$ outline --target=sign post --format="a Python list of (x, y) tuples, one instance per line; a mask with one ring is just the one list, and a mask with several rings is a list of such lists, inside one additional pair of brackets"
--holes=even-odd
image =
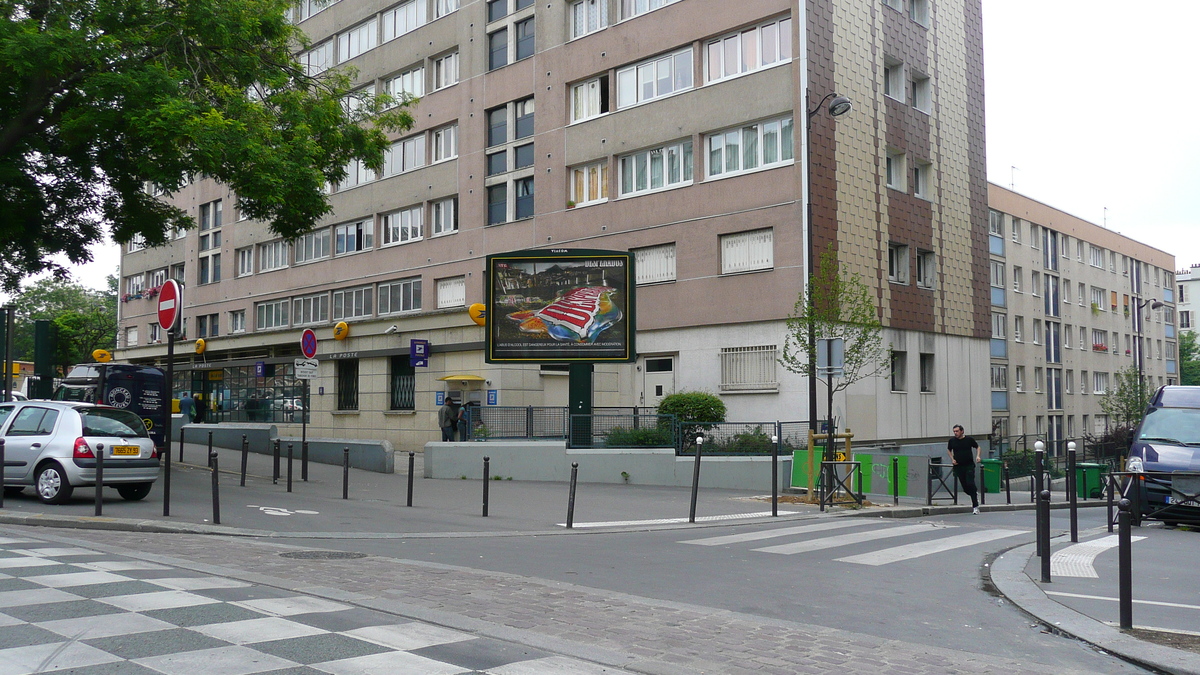
[(300, 359), (295, 360), (295, 376), (303, 381), (302, 407), (300, 411), (302, 423), (301, 465), (301, 477), (303, 481), (308, 481), (308, 447), (306, 437), (307, 417), (309, 406), (309, 380), (316, 376), (317, 362), (315, 358), (317, 351), (317, 338), (315, 332), (311, 329), (305, 329), (302, 334), (301, 341), (301, 349), (306, 361), (303, 365)]
[(164, 431), (165, 447), (161, 449), (164, 465), (163, 516), (170, 516), (170, 481), (171, 475), (170, 452), (173, 406), (173, 374), (174, 348), (178, 326), (180, 322), (182, 299), (182, 288), (180, 283), (174, 280), (169, 280), (164, 283), (160, 292), (157, 313), (160, 329), (166, 330), (168, 335), (168, 345), (166, 369), (166, 387), (165, 404), (167, 408), (164, 415)]

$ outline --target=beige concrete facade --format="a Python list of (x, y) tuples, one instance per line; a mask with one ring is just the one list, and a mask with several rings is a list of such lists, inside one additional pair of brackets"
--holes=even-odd
[[(379, 91), (392, 76), (423, 65), (424, 94), (414, 109), (417, 126), (396, 139), (425, 138), (424, 165), (331, 193), (334, 210), (322, 229), (364, 220), (374, 239), (365, 250), (298, 262), (296, 244), (288, 248), (285, 266), (264, 272), (261, 245), (273, 239), (264, 224), (238, 220), (235, 194), (204, 179), (167, 198), (199, 218), (201, 206), (222, 200), (221, 281), (200, 283), (201, 231), (193, 230), (162, 248), (127, 252), (122, 259), (122, 294), (130, 283), (151, 287), (157, 271), (183, 263), (189, 333), (181, 346), (199, 383), (236, 410), (249, 391), (272, 387), (251, 373), (257, 361), (276, 365), (285, 381), (304, 327), (317, 330), (322, 370), (313, 384), (311, 436), (387, 438), (404, 450), (437, 438), (435, 394), (462, 388), (444, 376), (469, 373), (482, 379), (465, 387), (503, 406), (566, 405), (565, 378), (559, 370), (484, 364), (483, 330), (469, 321), (464, 306), (483, 300), (485, 255), (533, 248), (655, 249), (671, 263), (669, 275), (638, 286), (638, 362), (596, 366), (596, 406), (653, 405), (663, 392), (701, 388), (722, 394), (734, 420), (806, 419), (807, 381), (774, 363), (748, 381), (730, 381), (742, 348), (783, 349), (784, 324), (805, 281), (805, 113), (828, 92), (851, 96), (855, 111), (834, 121), (822, 112), (813, 118), (814, 243), (837, 245), (840, 263), (865, 278), (877, 293), (890, 344), (907, 344), (910, 390), (894, 390), (890, 377), (864, 381), (836, 399), (835, 410), (866, 442), (942, 438), (954, 422), (983, 427), (989, 420), (988, 393), (980, 378), (954, 377), (968, 368), (981, 374), (988, 359), (986, 192), (983, 170), (981, 9), (978, 1), (928, 1), (929, 15), (918, 18), (879, 1), (683, 0), (667, 4), (601, 0), (609, 20), (599, 29), (571, 39), (575, 2), (507, 0), (505, 15), (489, 22), (491, 3), (466, 1), (435, 19), (445, 0), (414, 0), (424, 5), (425, 23), (346, 62)], [(623, 191), (626, 156), (690, 143), (692, 177), (661, 187)], [(341, 0), (300, 24), (317, 45), (398, 7), (385, 0)], [(117, 358), (153, 361), (165, 356), (163, 344), (146, 345), (155, 302), (136, 298), (121, 304), (122, 340)], [(888, 282), (888, 245), (898, 241), (934, 255), (938, 274), (931, 288)], [(636, 81), (638, 102), (627, 104), (620, 84), (623, 69), (689, 51), (691, 64), (666, 80)], [(755, 168), (714, 165), (713, 138), (728, 130), (759, 145)], [(922, 196), (910, 185), (886, 186), (888, 148), (929, 164), (929, 182)], [(373, 310), (348, 319), (351, 334), (343, 342), (332, 339), (335, 300), (355, 288), (371, 288)], [(412, 339), (427, 339), (434, 347), (428, 368), (417, 368), (403, 386), (412, 393), (397, 410), (393, 376)], [(385, 245), (383, 215), (410, 206), (424, 214), (421, 237)], [(379, 285), (420, 278), (421, 307), (380, 313)], [(575, 120), (572, 87), (601, 77), (607, 111)], [(899, 58), (904, 91), (912, 78), (929, 78), (928, 104), (884, 92), (885, 69)], [(575, 193), (571, 169), (599, 163), (607, 170), (606, 198), (586, 199)], [(768, 231), (766, 259), (737, 260), (730, 237)], [(297, 323), (295, 299), (327, 293), (329, 313), (309, 323)], [(357, 361), (357, 409), (339, 411), (339, 375)], [(289, 320), (277, 328), (257, 325), (259, 304), (288, 299)], [(458, 82), (435, 90), (434, 70), (442, 56), (458, 52)], [(457, 148), (451, 157), (435, 162), (435, 131), (457, 123)], [(509, 64), (489, 70), (491, 35), (507, 29)], [(455, 197), (455, 226), (434, 235), (434, 204)], [(220, 318), (204, 355), (193, 355), (199, 316)], [(516, 61), (516, 34), (529, 18), (535, 27), (534, 54)], [(508, 185), (503, 223), (489, 224), (489, 190)], [(508, 111), (504, 142), (489, 145), (489, 110)], [(465, 294), (439, 308), (439, 281), (461, 278)], [(532, 217), (516, 218), (518, 192), (529, 178), (534, 183)], [(711, 58), (755, 58), (754, 66), (727, 76)], [(533, 135), (516, 139), (517, 117), (533, 97)], [(725, 39), (756, 40), (752, 48), (724, 52)], [(239, 255), (248, 248), (253, 258), (251, 273), (239, 276)], [(244, 331), (230, 332), (231, 312), (244, 312)], [(768, 42), (790, 54), (767, 63)], [(922, 376), (916, 354), (929, 354), (933, 368)], [(499, 149), (508, 154), (502, 171), (494, 166)], [(128, 328), (137, 329), (138, 345), (126, 342)], [(533, 164), (516, 167), (518, 149)]]
[[(1004, 269), (999, 278), (993, 273), (993, 320), (992, 378), (994, 427), (1003, 435), (1058, 440), (1101, 435), (1109, 424), (1100, 407), (1103, 391), (1113, 389), (1117, 372), (1139, 366), (1139, 344), (1145, 344), (1141, 365), (1150, 386), (1178, 383), (1174, 256), (994, 184), (989, 184), (992, 240), (992, 264)], [(1049, 334), (1059, 330), (1061, 350), (1049, 350)], [(1057, 249), (1053, 266), (1048, 265), (1047, 237)], [(1057, 310), (1047, 295), (1057, 283), (1059, 290)], [(1050, 391), (1059, 377), (1062, 392)]]

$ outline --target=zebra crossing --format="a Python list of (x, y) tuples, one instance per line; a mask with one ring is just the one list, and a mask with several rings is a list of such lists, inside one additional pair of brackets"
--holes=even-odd
[[(852, 518), (843, 518), (802, 525), (681, 541), (678, 543), (701, 546), (728, 546), (749, 545), (754, 552), (781, 555), (796, 555), (877, 542), (886, 544), (890, 540), (907, 537), (921, 540), (835, 558), (837, 562), (873, 566), (878, 566), (901, 562), (958, 549), (1022, 535), (1033, 536), (1029, 529), (997, 528), (978, 529), (934, 522), (908, 524)], [(794, 541), (763, 546), (757, 544), (766, 540), (800, 537)]]

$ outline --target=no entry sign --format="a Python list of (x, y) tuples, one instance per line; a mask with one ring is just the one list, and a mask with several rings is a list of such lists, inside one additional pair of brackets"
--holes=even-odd
[(165, 330), (175, 331), (181, 314), (182, 296), (182, 288), (176, 280), (167, 280), (160, 290), (157, 314), (160, 327)]

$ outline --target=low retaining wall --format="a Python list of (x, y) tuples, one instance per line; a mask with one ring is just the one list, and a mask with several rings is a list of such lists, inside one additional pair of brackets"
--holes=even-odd
[[(294, 458), (299, 460), (301, 453), (301, 439), (297, 437), (280, 437), (274, 424), (250, 423), (222, 423), (218, 424), (188, 424), (183, 427), (185, 443), (207, 444), (210, 431), (214, 447), (241, 449), (243, 434), (249, 444), (249, 450), (257, 454), (272, 455), (274, 442), (277, 438), (281, 444), (281, 454), (285, 456), (287, 443), (294, 443)], [(388, 440), (345, 440), (321, 438), (308, 438), (309, 461), (340, 466), (343, 462), (343, 448), (350, 447), (350, 465), (354, 468), (382, 473), (394, 473), (394, 449)], [(175, 429), (173, 442), (178, 444), (179, 432)]]

